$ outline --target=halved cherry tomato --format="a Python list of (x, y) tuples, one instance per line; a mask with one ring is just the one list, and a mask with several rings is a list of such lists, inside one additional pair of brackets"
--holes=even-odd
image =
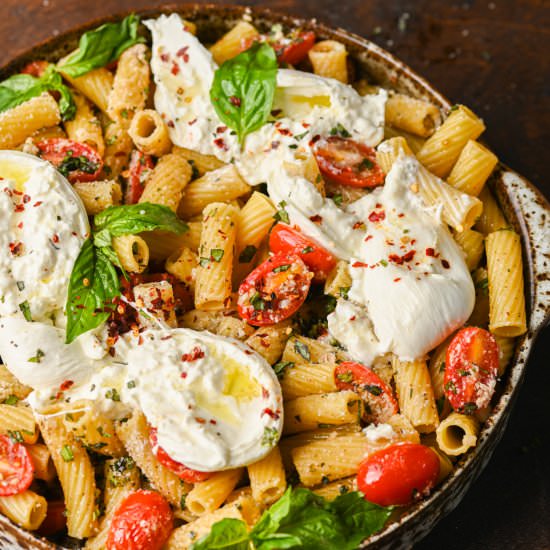
[(22, 74), (28, 74), (35, 77), (41, 77), (49, 65), (49, 62), (45, 60), (34, 60), (36, 61), (29, 62), (21, 71)]
[(30, 455), (25, 446), (9, 437), (4, 435), (0, 435), (0, 496), (10, 496), (18, 494), (24, 491), (29, 487), (33, 480), (34, 468)]
[(137, 490), (124, 499), (116, 511), (111, 522), (106, 543), (106, 550), (160, 550), (169, 537), (173, 527), (173, 516), (169, 505), (163, 497), (157, 492), (145, 490)]
[(297, 254), (303, 261), (314, 273), (314, 280), (317, 282), (323, 282), (336, 264), (336, 258), (328, 251), (303, 234), (298, 228), (294, 228), (284, 223), (277, 223), (271, 230), (269, 241), (269, 247), (272, 252), (277, 253)]
[(212, 473), (208, 472), (202, 472), (194, 470), (172, 459), (163, 448), (158, 445), (157, 432), (156, 428), (150, 428), (149, 439), (153, 453), (159, 462), (174, 473), (183, 480), (190, 483), (194, 483), (204, 481), (211, 477)]
[(363, 418), (368, 422), (384, 423), (392, 416), (398, 412), (398, 404), (394, 396), (391, 388), (372, 370), (361, 364), (356, 362), (342, 362), (336, 368), (334, 372), (334, 378), (336, 386), (339, 390), (351, 390), (360, 394), (365, 405), (365, 411)]
[(361, 462), (357, 476), (358, 489), (365, 495), (365, 499), (382, 506), (399, 505), (407, 505), (423, 496), (427, 496), (436, 483), (440, 468), (440, 461), (434, 451), (423, 445), (412, 443), (404, 443), (391, 445), (372, 454)]
[(78, 182), (93, 181), (97, 179), (103, 166), (103, 160), (97, 151), (88, 145), (68, 139), (62, 138), (50, 138), (36, 143), (40, 157), (52, 163), (71, 183)]
[(384, 173), (376, 161), (376, 153), (374, 149), (351, 139), (334, 136), (326, 138), (321, 138), (314, 144), (313, 151), (321, 173), (327, 178), (341, 184), (357, 187), (375, 187), (384, 184)]
[(37, 532), (42, 536), (50, 536), (64, 529), (66, 525), (66, 520), (65, 505), (63, 500), (58, 500), (54, 501), (48, 501), (46, 517), (40, 526)]
[(125, 202), (128, 204), (136, 204), (139, 200), (144, 190), (146, 180), (154, 165), (152, 157), (137, 150), (134, 150), (131, 155), (128, 172), (127, 189), (126, 188)]
[(292, 65), (296, 65), (305, 59), (309, 51), (314, 45), (316, 36), (314, 32), (310, 31), (300, 32), (302, 31), (297, 31), (280, 41), (272, 44), (277, 56), (278, 61), (280, 64), (284, 63)]
[(238, 310), (239, 316), (250, 324), (256, 326), (272, 325), (286, 319), (296, 312), (306, 299), (313, 276), (299, 256), (285, 253), (279, 253), (269, 258), (252, 271), (241, 284), (238, 291)]
[(499, 352), (498, 345), (494, 337), (486, 330), (476, 327), (468, 327), (460, 330), (451, 341), (447, 350), (446, 356), (444, 380), (444, 389), (446, 397), (456, 411), (470, 414), (489, 405), (491, 399), (495, 389), (499, 359)]

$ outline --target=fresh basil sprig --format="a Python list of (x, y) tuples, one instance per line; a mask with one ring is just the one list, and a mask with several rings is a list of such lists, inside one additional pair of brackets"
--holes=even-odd
[(385, 508), (366, 501), (360, 492), (352, 492), (341, 495), (330, 502), (308, 490), (300, 488), (296, 489), (289, 488), (281, 498), (265, 512), (251, 531), (247, 533), (247, 526), (242, 520), (232, 519), (225, 519), (214, 524), (210, 533), (196, 542), (191, 546), (192, 550), (209, 550), (213, 548), (231, 550), (267, 550), (299, 548), (305, 550), (317, 550), (321, 548), (328, 550), (355, 550), (364, 539), (382, 528), (392, 511), (391, 507)]
[(211, 101), (221, 121), (236, 132), (241, 146), (246, 135), (260, 128), (267, 120), (271, 112), (276, 85), (277, 66), (277, 60), (275, 52), (272, 47), (265, 43), (255, 45), (231, 59), (225, 62), (216, 70), (210, 92)]
[(144, 38), (138, 36), (139, 20), (138, 16), (131, 14), (118, 23), (107, 23), (91, 31), (86, 32), (81, 36), (78, 49), (66, 59), (58, 67), (61, 72), (73, 78), (81, 76), (94, 69), (104, 66), (117, 59), (123, 51), (135, 44), (145, 42)]
[(167, 207), (150, 203), (118, 206), (110, 207), (94, 217), (94, 230), (91, 238), (85, 241), (76, 260), (71, 274), (66, 305), (67, 322), (66, 343), (70, 343), (81, 334), (99, 326), (108, 318), (115, 306), (113, 302), (120, 294), (120, 282), (115, 266), (121, 267), (118, 257), (112, 246), (112, 237), (139, 233), (144, 231), (163, 230), (181, 234), (188, 230), (188, 226), (182, 221)]
[(0, 112), (13, 108), (47, 91), (56, 91), (60, 93), (59, 107), (63, 120), (70, 120), (75, 116), (76, 108), (71, 93), (68, 87), (63, 84), (61, 76), (56, 71), (54, 66), (50, 64), (41, 77), (37, 77), (27, 74), (18, 74), (14, 75), (0, 83)]

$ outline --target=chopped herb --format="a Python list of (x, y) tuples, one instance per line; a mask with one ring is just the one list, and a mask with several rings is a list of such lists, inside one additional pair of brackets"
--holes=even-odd
[(15, 405), (19, 402), (19, 398), (15, 395), (14, 394), (10, 394), (3, 402), (3, 404), (10, 405)]
[(331, 313), (335, 310), (337, 302), (336, 298), (333, 296), (329, 295), (325, 295), (325, 305), (324, 303), (325, 309), (325, 314), (327, 315)]
[(288, 368), (293, 368), (295, 364), (294, 362), (288, 361), (278, 361), (273, 367), (274, 371), (279, 379), (283, 379), (285, 371)]
[(74, 455), (72, 450), (70, 446), (66, 445), (64, 445), (61, 450), (60, 454), (62, 458), (65, 462), (70, 462), (74, 460)]
[(440, 364), (439, 368), (439, 372), (444, 372), (445, 370), (445, 361), (442, 361)]
[(359, 172), (360, 171), (365, 170), (369, 170), (373, 168), (374, 164), (371, 160), (365, 157), (361, 162), (358, 167)]
[(296, 139), (298, 141), (304, 138), (308, 133), (308, 131), (305, 131), (305, 132), (293, 136), (295, 140)]
[(351, 287), (340, 287), (339, 289), (339, 293), (340, 297), (345, 298), (343, 299), (348, 299), (348, 294)]
[(450, 108), (449, 113), (450, 113), (459, 109), (460, 105), (456, 104), (455, 104)]
[(199, 263), (201, 267), (206, 267), (209, 265), (210, 261), (210, 259), (205, 257), (200, 257)]
[(327, 485), (330, 481), (330, 479), (325, 475), (323, 475), (321, 480), (321, 484), (323, 485)]
[(27, 301), (25, 301), (19, 304), (19, 308), (23, 314), (25, 319), (29, 322), (32, 322), (32, 317), (30, 309), (30, 307)]
[(187, 494), (183, 494), (180, 500), (180, 508), (181, 510), (185, 509), (186, 499)]
[(342, 194), (335, 194), (337, 195), (333, 195), (332, 199), (337, 206), (341, 206), (342, 202), (343, 199)]
[(17, 430), (7, 430), (7, 434), (10, 439), (13, 443), (23, 443), (24, 439), (21, 433), (21, 431)]
[(19, 290), (22, 291), (25, 289), (25, 285), (24, 281), (17, 281), (16, 284)]
[(73, 156), (73, 151), (69, 150), (64, 158), (57, 168), (60, 173), (66, 177), (68, 177), (70, 173), (76, 171), (88, 174), (93, 174), (97, 171), (99, 167), (97, 163), (92, 162), (84, 156)]
[(105, 393), (105, 397), (112, 400), (116, 402), (120, 402), (120, 396), (118, 392), (115, 388), (111, 388)]
[(278, 206), (279, 206), (279, 209), (273, 216), (276, 221), (280, 221), (289, 224), (290, 220), (287, 212), (285, 209), (286, 203), (285, 201), (281, 201)]
[(307, 345), (302, 342), (298, 340), (296, 340), (294, 344), (294, 350), (300, 355), (307, 361), (309, 362), (311, 360), (311, 356), (310, 351)]
[(277, 429), (272, 427), (265, 427), (264, 430), (262, 440), (261, 442), (262, 446), (266, 446), (273, 447), (276, 443), (279, 436), (279, 433)]
[(128, 117), (128, 110), (124, 108), (125, 109), (122, 109), (120, 113), (122, 118), (127, 119)]
[(380, 386), (374, 385), (364, 385), (363, 388), (368, 392), (375, 396), (380, 396), (383, 392)]
[(489, 278), (485, 278), (481, 280), (476, 284), (476, 288), (480, 289), (484, 295), (488, 295), (489, 286), (488, 279)]
[(194, 161), (195, 160), (188, 160), (189, 165), (190, 164), (192, 171), (192, 175), (191, 177), (193, 180), (199, 177), (200, 175), (199, 171)]
[(239, 257), (239, 263), (248, 263), (252, 260), (255, 255), (257, 251), (257, 248), (253, 245), (247, 245), (240, 254)]
[(347, 138), (351, 137), (351, 134), (347, 131), (348, 130), (339, 123), (337, 125), (330, 130), (330, 135), (333, 136), (338, 136), (342, 137)]
[(36, 354), (36, 355), (26, 360), (29, 362), (36, 363), (40, 363), (42, 358), (46, 355), (45, 354), (41, 349), (37, 349)]
[(312, 246), (308, 246), (301, 250), (302, 255), (303, 254), (307, 254), (310, 253), (314, 251), (314, 248)]
[(387, 267), (388, 266), (388, 262), (386, 260), (382, 259), (379, 263), (384, 267)]
[(212, 260), (216, 262), (220, 262), (224, 255), (224, 250), (222, 249), (211, 249), (210, 252)]
[(260, 293), (256, 291), (252, 296), (250, 299), (250, 302), (253, 307), (255, 311), (264, 311), (265, 309), (265, 302), (261, 297)]
[(342, 372), (337, 374), (337, 379), (345, 383), (351, 383), (353, 380), (353, 375), (351, 371), (346, 371), (348, 372)]
[(456, 386), (452, 380), (450, 380), (445, 384), (444, 389), (453, 393), (453, 394), (457, 394), (457, 390)]
[(273, 269), (273, 272), (276, 273), (287, 271), (291, 266), (291, 264), (283, 264)]
[(298, 145), (296, 144), (292, 144), (288, 146), (288, 148), (293, 149), (297, 149)]
[[(111, 434), (108, 433), (104, 431), (103, 427), (100, 425), (98, 425), (96, 429), (97, 431), (100, 435), (101, 436), (105, 438), (111, 438)], [(105, 443), (102, 445), (106, 445)]]
[(477, 410), (478, 409), (477, 405), (473, 402), (466, 402), (463, 407), (463, 410), (464, 414), (474, 414)]
[(348, 493), (350, 489), (349, 488), (348, 486), (344, 485), (340, 485), (338, 489), (339, 494), (342, 495)]
[(136, 383), (135, 380), (131, 380), (127, 382), (127, 387), (128, 389), (132, 389), (136, 387)]
[(436, 404), (438, 413), (440, 415), (442, 414), (445, 403), (445, 398), (446, 397), (442, 396), (440, 398), (436, 400)]

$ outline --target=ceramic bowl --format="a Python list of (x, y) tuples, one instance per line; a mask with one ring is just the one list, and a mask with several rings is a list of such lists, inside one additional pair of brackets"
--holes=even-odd
[[(549, 229), (550, 207), (540, 192), (524, 178), (500, 163), (489, 182), (508, 220), (521, 236), (525, 271), (525, 292), (528, 315), (528, 332), (518, 340), (514, 356), (490, 417), (484, 425), (476, 447), (461, 458), (453, 474), (428, 498), (411, 507), (397, 520), (388, 524), (384, 529), (364, 542), (366, 548), (380, 550), (408, 548), (428, 533), (438, 521), (455, 508), (488, 462), (504, 431), (524, 377), (525, 368), (537, 334), (550, 319), (550, 233)], [(185, 18), (197, 22), (199, 38), (211, 43), (243, 17), (265, 30), (277, 22), (288, 28), (297, 27), (314, 30), (318, 37), (338, 40), (346, 45), (358, 75), (366, 75), (371, 81), (432, 102), (446, 112), (451, 106), (450, 102), (430, 84), (407, 66), (376, 44), (342, 29), (331, 28), (315, 20), (307, 20), (275, 13), (267, 9), (226, 6), (179, 4), (139, 12), (142, 18), (155, 17), (162, 13), (178, 12)], [(0, 69), (0, 80), (16, 72), (33, 59), (57, 59), (75, 48), (82, 33), (105, 22), (117, 20), (128, 14), (118, 14), (88, 24), (50, 39), (30, 49)], [(0, 514), (0, 548), (33, 548), (49, 550), (56, 546), (16, 527)]]

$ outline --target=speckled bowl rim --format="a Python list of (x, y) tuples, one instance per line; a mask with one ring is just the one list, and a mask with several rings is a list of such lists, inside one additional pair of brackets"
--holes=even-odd
[[(538, 332), (550, 321), (550, 233), (548, 227), (550, 207), (540, 191), (527, 180), (504, 165), (499, 164), (489, 183), (508, 219), (521, 236), (525, 270), (525, 285), (528, 314), (528, 332), (518, 340), (513, 361), (507, 371), (505, 384), (491, 414), (480, 433), (478, 445), (461, 459), (452, 475), (428, 498), (411, 507), (396, 521), (389, 523), (383, 530), (366, 540), (364, 545), (371, 549), (409, 548), (429, 532), (437, 522), (455, 507), (489, 460), (504, 431), (513, 405), (517, 397), (524, 376), (526, 364)], [(446, 112), (452, 104), (427, 81), (384, 49), (366, 39), (340, 28), (333, 28), (317, 21), (278, 13), (266, 8), (208, 4), (166, 4), (159, 7), (135, 10), (142, 18), (155, 17), (163, 13), (177, 12), (192, 20), (197, 18), (220, 28), (244, 17), (258, 24), (280, 23), (289, 27), (300, 27), (314, 30), (318, 36), (342, 41), (360, 65), (368, 66), (368, 73), (383, 84), (435, 103)], [(46, 56), (75, 41), (75, 37), (87, 30), (105, 22), (119, 19), (132, 11), (126, 11), (89, 22), (26, 49), (0, 68), (0, 80), (18, 70), (34, 56)], [(10, 536), (17, 547), (52, 549), (53, 544), (13, 525), (0, 515), (0, 535)]]

